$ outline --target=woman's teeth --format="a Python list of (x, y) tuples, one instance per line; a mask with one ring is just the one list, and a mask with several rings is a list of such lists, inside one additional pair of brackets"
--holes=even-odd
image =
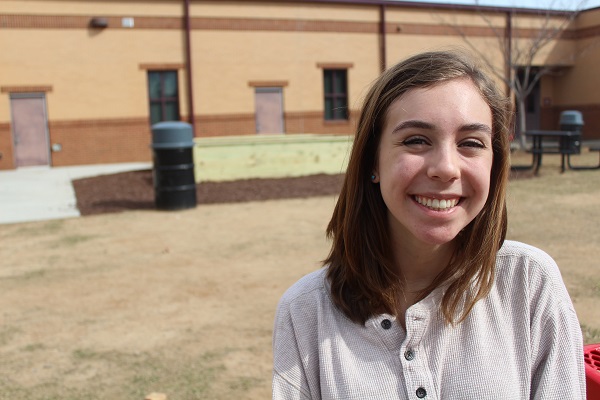
[(456, 206), (459, 201), (459, 198), (451, 199), (444, 199), (440, 200), (438, 199), (428, 198), (420, 196), (413, 196), (418, 203), (435, 210), (442, 210), (449, 209)]

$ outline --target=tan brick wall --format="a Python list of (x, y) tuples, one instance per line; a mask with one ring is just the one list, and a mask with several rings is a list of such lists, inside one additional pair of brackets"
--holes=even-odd
[(580, 40), (577, 44), (578, 50), (576, 54), (576, 62), (572, 67), (562, 70), (555, 76), (554, 80), (553, 89), (554, 105), (575, 105), (575, 106), (600, 103), (600, 75), (597, 71), (600, 64), (600, 53), (597, 38), (588, 38)]
[(63, 147), (61, 151), (52, 153), (52, 166), (59, 166), (85, 164), (150, 161), (152, 156), (150, 127), (147, 119), (116, 119), (112, 120), (87, 120), (65, 121), (53, 121), (49, 122), (50, 140), (51, 144), (59, 144)]
[(264, 2), (258, 1), (254, 2), (234, 1), (203, 1), (196, 3), (192, 2), (191, 13), (193, 17), (221, 17), (226, 16), (230, 18), (253, 19), (260, 18), (279, 19), (314, 20), (332, 22), (339, 21), (362, 22), (376, 22), (379, 18), (379, 12), (377, 7), (367, 5), (337, 4), (296, 3), (278, 4), (283, 2)]
[[(542, 36), (556, 36), (556, 39), (551, 41), (543, 46), (536, 55), (533, 60), (533, 65), (539, 65), (568, 66), (573, 65), (575, 60), (574, 56), (577, 52), (575, 40), (577, 36), (572, 18), (568, 15), (539, 15), (535, 16), (531, 15), (519, 15), (512, 20), (513, 30), (513, 34), (517, 39), (513, 44), (513, 52), (520, 52), (524, 54), (523, 60), (527, 60), (527, 50), (531, 48), (532, 43), (539, 43), (540, 31)], [(553, 33), (556, 30), (558, 34)]]
[(10, 14), (42, 14), (54, 15), (58, 14), (65, 15), (124, 16), (179, 16), (182, 12), (182, 5), (180, 1), (152, 1), (150, 5), (148, 1), (117, 1), (95, 0), (2, 0), (1, 11)]
[(290, 113), (286, 113), (286, 133), (306, 133), (329, 134), (354, 134), (356, 126), (357, 111), (351, 111), (350, 119), (347, 121), (328, 121), (324, 120), (323, 112)]
[(255, 122), (255, 117), (253, 113), (251, 114), (230, 114), (206, 116), (196, 116), (195, 121), (195, 130), (196, 136), (203, 137), (225, 136), (246, 135), (256, 135)]
[(395, 23), (400, 24), (434, 26), (438, 29), (444, 29), (448, 27), (474, 27), (487, 28), (491, 25), (497, 27), (502, 27), (505, 23), (505, 18), (504, 13), (486, 13), (486, 19), (482, 18), (482, 14), (476, 11), (443, 9), (437, 10), (433, 8), (427, 10), (419, 9), (413, 9), (402, 7), (388, 7), (386, 11), (386, 21), (390, 23)]
[(594, 8), (596, 9), (587, 10), (580, 13), (575, 21), (575, 25), (577, 29), (581, 31), (591, 28), (592, 29), (600, 27), (600, 8)]

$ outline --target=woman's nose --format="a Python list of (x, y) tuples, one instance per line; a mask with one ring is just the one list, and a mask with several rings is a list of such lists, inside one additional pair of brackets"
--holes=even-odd
[(453, 181), (460, 177), (460, 158), (456, 148), (441, 148), (437, 151), (430, 153), (431, 157), (428, 161), (428, 168), (427, 173), (430, 178), (439, 180), (445, 182)]

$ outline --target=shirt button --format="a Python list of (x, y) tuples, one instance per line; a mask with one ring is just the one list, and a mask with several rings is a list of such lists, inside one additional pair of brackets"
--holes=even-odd
[(416, 396), (421, 399), (426, 397), (427, 393), (425, 389), (423, 387), (419, 387), (416, 391)]
[(415, 357), (415, 353), (411, 350), (407, 350), (404, 354), (405, 359), (408, 361), (412, 361)]
[(381, 325), (383, 329), (387, 330), (391, 328), (392, 324), (392, 323), (389, 319), (385, 319), (381, 321)]

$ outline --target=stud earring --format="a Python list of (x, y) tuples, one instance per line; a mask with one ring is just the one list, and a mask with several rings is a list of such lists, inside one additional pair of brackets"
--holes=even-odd
[(376, 176), (375, 175), (371, 175), (371, 181), (373, 181), (374, 182), (376, 178)]

